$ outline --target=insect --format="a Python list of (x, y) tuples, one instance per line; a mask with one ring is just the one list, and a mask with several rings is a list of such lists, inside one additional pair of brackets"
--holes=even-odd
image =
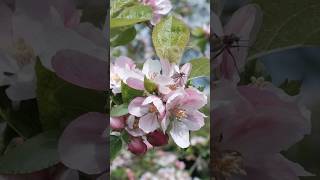
[(174, 81), (174, 82), (180, 86), (183, 86), (185, 82), (185, 80), (187, 76), (184, 72), (178, 72), (174, 73), (171, 77)]
[(183, 78), (184, 77), (186, 77), (186, 74), (183, 72), (179, 72), (174, 74), (170, 77), (173, 79), (176, 81), (177, 81)]
[[(242, 7), (235, 12), (233, 14), (227, 23), (223, 27), (219, 16), (212, 12), (211, 15), (212, 30), (209, 32), (213, 32), (210, 37), (211, 47), (212, 47), (211, 52), (213, 54), (212, 59), (216, 59), (213, 64), (214, 69), (215, 68), (219, 67), (220, 75), (221, 75), (227, 78), (232, 78), (234, 73), (236, 72), (240, 73), (239, 69), (243, 68), (246, 63), (247, 53), (248, 55), (248, 49), (252, 46), (258, 32), (260, 28), (262, 19), (262, 12), (257, 6), (253, 5), (247, 5)], [(237, 47), (237, 51), (233, 50)]]
[(240, 47), (250, 47), (246, 45), (240, 45), (239, 42), (248, 42), (248, 40), (242, 40), (237, 36), (235, 34), (225, 35), (219, 37), (217, 34), (213, 33), (212, 40), (211, 42), (213, 43), (213, 50), (214, 54), (213, 59), (215, 59), (221, 55), (222, 53), (226, 51), (231, 57), (237, 71), (240, 75), (240, 72), (237, 64), (236, 59), (232, 52), (231, 53), (231, 48), (238, 48), (238, 52)]

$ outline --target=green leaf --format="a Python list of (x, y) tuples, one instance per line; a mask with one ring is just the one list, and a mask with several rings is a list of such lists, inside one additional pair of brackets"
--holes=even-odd
[(191, 72), (189, 77), (190, 79), (193, 78), (203, 76), (210, 76), (210, 63), (209, 59), (205, 58), (197, 58), (199, 59), (194, 59), (189, 62), (190, 64), (191, 62), (192, 66)]
[(128, 27), (116, 28), (109, 30), (111, 31), (110, 36), (110, 42), (112, 47), (114, 47), (127, 44), (135, 38), (136, 34), (136, 29), (132, 26), (133, 27)]
[(263, 12), (263, 23), (257, 38), (252, 54), (254, 54), (250, 59), (269, 53), (273, 51), (302, 46), (315, 46), (320, 45), (320, 10), (319, 12), (320, 4), (320, 0), (305, 0), (301, 1), (283, 0), (252, 0), (252, 2), (258, 4), (261, 8)]
[(157, 85), (153, 81), (149, 79), (145, 76), (144, 79), (144, 84), (145, 90), (149, 92), (150, 93), (152, 93), (156, 91), (157, 89)]
[(52, 131), (49, 132), (45, 132), (29, 139), (22, 144), (14, 148), (9, 151), (4, 155), (0, 157), (0, 173), (16, 174), (27, 173), (38, 171), (52, 166), (59, 162), (59, 156), (57, 150), (58, 133)]
[(111, 17), (112, 17), (122, 10), (126, 7), (127, 7), (135, 3), (137, 1), (135, 0), (112, 0), (111, 3), (111, 9), (110, 13)]
[(290, 81), (287, 79), (278, 87), (284, 90), (287, 94), (291, 96), (298, 95), (300, 93), (301, 83), (302, 85), (301, 81), (297, 80), (290, 80)]
[(190, 37), (190, 33), (189, 29), (185, 23), (178, 19), (173, 16), (168, 16), (170, 17), (164, 18), (155, 26), (153, 30), (152, 35), (153, 44), (154, 44), (157, 55), (162, 59), (166, 59), (170, 61), (172, 63), (176, 63), (177, 65), (180, 61), (185, 48), (187, 45)]
[(134, 24), (150, 20), (152, 17), (152, 10), (150, 6), (138, 5), (134, 5), (136, 6), (128, 7), (126, 8), (122, 11), (115, 17), (111, 18), (110, 23), (110, 28), (114, 28), (126, 26), (134, 25)]
[(125, 115), (129, 113), (128, 110), (128, 104), (124, 104), (120, 105), (117, 105), (112, 107), (110, 114), (111, 117), (119, 117)]
[(110, 156), (111, 161), (119, 154), (121, 149), (122, 149), (122, 141), (120, 137), (118, 136), (110, 135), (110, 154), (111, 158)]
[(121, 137), (124, 143), (127, 144), (128, 144), (130, 139), (130, 134), (129, 136), (128, 132), (124, 131), (121, 135)]
[(130, 87), (126, 84), (122, 82), (121, 84), (121, 88), (122, 98), (124, 103), (128, 103), (128, 105), (131, 101), (132, 100), (137, 97), (142, 96), (143, 96), (144, 93), (145, 92), (140, 90), (134, 89)]
[(198, 27), (194, 29), (193, 29), (191, 33), (193, 36), (198, 37), (204, 37), (205, 35), (205, 33), (203, 29), (199, 27)]
[(70, 122), (82, 114), (89, 112), (105, 112), (106, 96), (104, 92), (97, 91), (83, 88), (77, 86), (69, 83), (63, 80), (56, 76), (56, 74), (44, 68), (38, 60), (36, 65), (37, 83), (37, 97), (39, 109), (41, 123), (44, 130), (63, 128)]

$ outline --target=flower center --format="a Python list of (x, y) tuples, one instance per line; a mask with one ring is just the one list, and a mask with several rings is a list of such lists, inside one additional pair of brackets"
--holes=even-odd
[(153, 104), (152, 103), (149, 107), (149, 112), (152, 113), (156, 113), (158, 111), (155, 105)]
[(239, 152), (233, 151), (224, 151), (222, 152), (215, 152), (213, 157), (213, 161), (212, 166), (213, 164), (213, 170), (215, 177), (218, 177), (224, 179), (228, 179), (232, 177), (234, 175), (246, 175), (246, 173), (243, 166), (243, 158)]
[(35, 61), (36, 57), (35, 53), (31, 47), (27, 45), (25, 41), (24, 40), (20, 38), (14, 43), (12, 53), (13, 56), (16, 60), (18, 65), (21, 67), (25, 66)]
[(154, 80), (159, 74), (155, 72), (151, 73), (149, 73), (149, 78), (152, 80)]
[(177, 85), (175, 84), (170, 85), (166, 86), (170, 88), (169, 89), (173, 91), (177, 89)]
[(139, 129), (139, 120), (135, 118), (133, 124), (133, 129)]
[(173, 113), (175, 117), (179, 119), (183, 119), (187, 117), (187, 115), (186, 111), (182, 109), (177, 108), (173, 110)]
[(253, 76), (251, 78), (251, 82), (254, 86), (263, 88), (264, 87), (266, 86), (266, 82), (264, 78), (262, 77), (257, 78)]
[(111, 76), (111, 80), (117, 82), (121, 81), (121, 79), (116, 73), (112, 73)]

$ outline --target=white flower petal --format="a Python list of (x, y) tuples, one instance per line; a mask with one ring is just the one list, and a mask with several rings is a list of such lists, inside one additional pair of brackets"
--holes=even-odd
[(139, 128), (140, 128), (145, 132), (147, 133), (152, 132), (158, 128), (159, 128), (159, 123), (157, 118), (155, 114), (153, 113), (150, 113), (146, 114), (147, 115), (141, 117), (139, 121)]
[(155, 77), (155, 76), (160, 74), (161, 68), (161, 66), (160, 61), (156, 60), (148, 59), (150, 60), (148, 60), (144, 63), (142, 71), (147, 77), (147, 78), (151, 79)]
[(186, 148), (190, 146), (189, 134), (189, 130), (187, 126), (182, 122), (176, 121), (172, 122), (173, 126), (171, 130), (170, 129), (170, 134), (174, 141), (178, 146), (182, 148)]

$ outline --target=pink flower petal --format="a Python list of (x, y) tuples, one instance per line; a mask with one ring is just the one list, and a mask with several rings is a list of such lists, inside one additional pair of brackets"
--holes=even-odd
[(142, 97), (137, 97), (131, 101), (128, 107), (129, 113), (133, 115), (138, 117), (142, 117), (144, 115), (149, 112), (149, 110), (148, 106), (144, 106), (142, 105), (144, 100), (146, 99)]
[(64, 131), (61, 137), (60, 137), (58, 149), (60, 156), (62, 162), (67, 166), (73, 169), (79, 170), (86, 173), (91, 174), (96, 174), (104, 172), (107, 168), (107, 161), (108, 157), (106, 153), (107, 152), (106, 139), (103, 135), (107, 127), (107, 119), (106, 115), (101, 113), (90, 112), (79, 117), (70, 123)]
[(132, 59), (129, 58), (125, 56), (122, 56), (118, 57), (115, 61), (115, 66), (118, 66), (119, 67), (132, 69), (135, 68), (135, 64)]
[(192, 68), (192, 64), (191, 63), (187, 63), (185, 64), (181, 67), (180, 72), (186, 74), (184, 75), (189, 76), (190, 73)]
[(13, 42), (12, 25), (12, 15), (13, 13), (9, 7), (3, 2), (1, 2), (0, 5), (0, 28), (1, 26), (0, 33), (0, 48), (7, 48), (7, 46), (12, 44)]
[(197, 131), (198, 130), (202, 127), (204, 126), (204, 115), (198, 111), (191, 111), (193, 112), (188, 112), (187, 111), (188, 115), (185, 119), (180, 120), (189, 128), (189, 130), (193, 131)]
[(275, 180), (300, 180), (299, 176), (313, 176), (311, 173), (307, 172), (298, 164), (290, 161), (285, 158), (280, 154), (270, 154), (272, 155), (262, 156), (258, 158), (256, 156), (249, 159), (247, 158), (246, 164), (247, 168), (247, 176), (244, 178), (247, 180), (257, 180), (255, 179), (264, 180), (270, 180), (270, 178), (274, 179)]
[(131, 78), (129, 77), (126, 81), (127, 85), (134, 89), (141, 90), (145, 90), (144, 86), (144, 82), (140, 80), (135, 78)]
[(207, 99), (206, 95), (205, 95), (195, 88), (191, 87), (186, 89), (185, 88), (185, 93), (186, 93), (185, 97), (182, 101), (181, 103), (184, 107), (188, 107), (192, 109), (199, 109), (206, 105), (207, 103)]
[(142, 104), (143, 105), (147, 105), (151, 103), (153, 103), (153, 104), (157, 109), (160, 114), (163, 114), (165, 110), (165, 107), (162, 101), (159, 97), (155, 96), (151, 95), (153, 96), (148, 96), (144, 101)]
[(211, 16), (212, 20), (211, 19), (213, 32), (214, 33), (218, 36), (219, 36), (219, 37), (224, 35), (224, 31), (219, 17), (213, 12), (211, 12)]
[(56, 72), (59, 77), (69, 82), (80, 86), (86, 88), (98, 90), (102, 91), (106, 90), (107, 74), (106, 76), (107, 70), (107, 63), (91, 56), (72, 50), (62, 50), (57, 53), (53, 58), (52, 63), (53, 68)]
[(149, 133), (157, 129), (158, 127), (159, 129), (159, 124), (158, 119), (155, 113), (149, 113), (145, 115), (140, 118), (139, 123), (139, 128), (141, 128), (144, 132)]

